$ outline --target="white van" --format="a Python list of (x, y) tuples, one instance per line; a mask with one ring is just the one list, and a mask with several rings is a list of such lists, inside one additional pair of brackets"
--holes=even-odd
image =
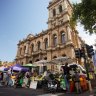
[[(74, 75), (76, 70), (79, 70), (80, 71), (80, 75), (85, 75), (86, 77), (86, 71), (84, 67), (83, 68), (80, 64), (74, 63), (70, 63), (72, 64), (68, 64), (68, 66), (70, 69), (69, 73), (72, 75)], [(64, 64), (63, 66), (65, 66)]]

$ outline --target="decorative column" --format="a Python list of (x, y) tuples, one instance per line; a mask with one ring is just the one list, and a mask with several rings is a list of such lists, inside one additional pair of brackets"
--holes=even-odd
[(18, 45), (17, 53), (16, 57), (20, 56), (20, 47)]
[(49, 10), (49, 18), (52, 18), (52, 10)]
[(26, 45), (25, 55), (27, 55), (29, 50), (29, 42), (27, 42)]
[(64, 10), (66, 10), (68, 6), (66, 0), (64, 0), (64, 7), (63, 5)]
[(71, 32), (71, 30), (69, 26), (66, 27), (67, 32), (67, 36), (68, 42), (69, 40), (72, 41)]
[(48, 48), (50, 45), (50, 32), (48, 35)]

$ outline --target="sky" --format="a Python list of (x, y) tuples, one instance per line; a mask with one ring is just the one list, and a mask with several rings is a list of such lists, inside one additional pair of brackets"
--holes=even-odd
[[(23, 38), (26, 38), (28, 34), (35, 34), (41, 32), (42, 30), (46, 30), (48, 27), (46, 21), (47, 23), (48, 17), (48, 12), (47, 7), (49, 3), (50, 0), (0, 0), (0, 60), (3, 61), (13, 61), (15, 58), (17, 51), (17, 45), (19, 41), (19, 40), (23, 40)], [(80, 37), (86, 41), (86, 43), (90, 44), (94, 44), (96, 36), (96, 35), (89, 36), (89, 35), (84, 34), (85, 32), (82, 26), (79, 25), (77, 28), (77, 29), (80, 33)], [(80, 0), (70, 0), (70, 1), (75, 3), (76, 2), (80, 2)]]

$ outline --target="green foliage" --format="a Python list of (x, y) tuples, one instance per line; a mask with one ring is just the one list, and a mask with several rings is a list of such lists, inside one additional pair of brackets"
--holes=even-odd
[(84, 24), (84, 29), (90, 33), (91, 34), (96, 33), (96, 0), (82, 0), (82, 2), (80, 3), (73, 4), (73, 12), (71, 20), (71, 25), (73, 23), (74, 25), (74, 22), (80, 22), (83, 26)]

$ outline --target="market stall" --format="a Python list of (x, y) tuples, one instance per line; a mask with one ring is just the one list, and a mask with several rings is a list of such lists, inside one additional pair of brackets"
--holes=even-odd
[(41, 61), (34, 62), (34, 66), (35, 65), (39, 67), (39, 74), (43, 74), (42, 73), (47, 70), (47, 67), (49, 63), (47, 60), (39, 60)]
[(29, 70), (29, 68), (22, 67), (21, 65), (17, 64), (11, 67), (12, 72), (13, 71), (24, 71), (25, 72)]

